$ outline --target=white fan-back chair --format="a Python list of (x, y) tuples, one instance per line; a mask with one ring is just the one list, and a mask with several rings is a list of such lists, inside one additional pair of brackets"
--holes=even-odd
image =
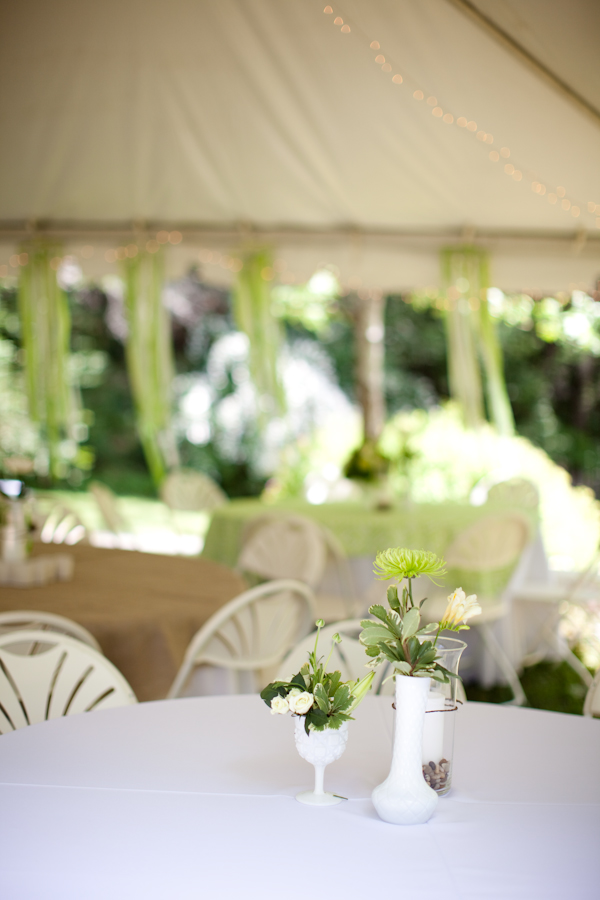
[(588, 689), (584, 703), (583, 714), (590, 717), (600, 718), (600, 669), (598, 669)]
[[(508, 615), (508, 607), (496, 591), (495, 582), (500, 572), (501, 580), (506, 582), (510, 573), (505, 572), (508, 568), (515, 567), (530, 538), (530, 525), (527, 518), (517, 512), (508, 512), (504, 514), (490, 515), (477, 521), (460, 533), (451, 543), (444, 555), (450, 576), (458, 582), (447, 585), (451, 591), (460, 584), (468, 594), (474, 591), (469, 584), (476, 582), (479, 586), (476, 591), (483, 613), (470, 619), (468, 625), (479, 632), (484, 646), (509, 684), (513, 693), (511, 704), (522, 705), (527, 701), (515, 668), (494, 633), (493, 625)], [(448, 597), (429, 592), (432, 599), (427, 601), (422, 608), (424, 621), (439, 621), (443, 614)]]
[[(316, 592), (317, 614), (327, 622), (345, 618), (355, 612), (355, 598), (352, 580), (344, 550), (331, 532), (307, 517), (267, 513), (249, 520), (242, 533), (242, 549), (237, 562), (237, 568), (243, 573), (249, 573), (264, 579), (289, 578), (305, 582)], [(329, 561), (334, 565), (342, 592), (338, 595), (323, 595), (318, 590)]]
[(65, 635), (82, 642), (93, 648), (97, 653), (102, 653), (99, 643), (87, 629), (72, 620), (62, 616), (42, 611), (30, 610), (19, 610), (0, 613), (0, 634), (20, 630), (25, 630), (47, 631)]
[(525, 509), (536, 510), (539, 506), (539, 493), (537, 488), (532, 482), (527, 479), (519, 477), (515, 477), (507, 480), (499, 482), (491, 486), (488, 491), (487, 498), (488, 502), (499, 502)]
[(75, 512), (62, 505), (55, 505), (45, 520), (40, 533), (41, 542), (50, 543), (72, 545), (86, 540), (86, 528)]
[[(368, 659), (364, 648), (358, 640), (362, 627), (358, 618), (330, 624), (321, 629), (318, 646), (318, 656), (327, 659), (329, 654), (333, 635), (338, 632), (342, 638), (342, 642), (333, 646), (328, 671), (340, 670), (343, 681), (354, 680), (364, 677), (370, 671), (367, 667)], [(315, 648), (316, 630), (298, 643), (284, 659), (277, 675), (278, 680), (287, 680), (297, 673), (303, 664), (307, 662), (309, 653)], [(394, 694), (393, 679), (382, 686), (382, 682), (388, 674), (383, 665), (377, 672), (371, 689), (373, 693)]]
[(94, 481), (89, 484), (88, 490), (93, 496), (102, 518), (107, 528), (116, 535), (132, 530), (121, 513), (119, 509), (117, 497), (109, 487), (97, 481)]
[[(330, 650), (333, 635), (338, 632), (342, 639), (341, 643), (335, 644), (327, 667), (328, 671), (340, 670), (343, 681), (356, 680), (365, 676), (369, 670), (367, 664), (369, 659), (366, 654), (364, 646), (360, 643), (359, 638), (362, 628), (360, 620), (354, 619), (330, 624), (321, 629), (318, 646), (318, 655), (327, 659)], [(283, 661), (277, 675), (277, 680), (287, 680), (297, 673), (303, 664), (307, 662), (309, 653), (315, 648), (316, 631), (300, 641)], [(372, 694), (393, 696), (395, 690), (393, 678), (389, 678), (391, 671), (390, 665), (382, 665), (376, 670), (371, 689)], [(456, 689), (461, 703), (466, 702), (466, 696), (460, 680)]]
[(220, 609), (197, 633), (187, 649), (184, 660), (168, 695), (169, 698), (212, 693), (250, 693), (261, 690), (270, 679), (291, 647), (315, 625), (315, 606), (313, 592), (306, 584), (289, 579), (268, 582), (246, 591)]
[[(0, 733), (5, 733), (42, 721), (94, 710), (130, 705), (138, 702), (131, 688), (117, 669), (103, 656), (85, 644), (68, 636), (41, 630), (22, 630), (0, 635)], [(23, 655), (20, 651), (24, 644), (36, 645), (36, 654)]]
[(191, 469), (178, 469), (169, 473), (161, 484), (160, 491), (160, 497), (171, 511), (210, 511), (228, 502), (228, 497), (223, 491), (209, 476)]
[(567, 641), (560, 633), (560, 625), (563, 613), (563, 604), (580, 607), (589, 615), (595, 616), (600, 605), (600, 549), (598, 549), (587, 567), (580, 572), (570, 573), (554, 573), (552, 578), (542, 582), (529, 581), (520, 586), (516, 591), (513, 599), (518, 602), (545, 604), (549, 611), (541, 630), (538, 646), (524, 658), (525, 665), (532, 665), (548, 656), (565, 660), (589, 689), (592, 684), (592, 676), (582, 662), (572, 651)]

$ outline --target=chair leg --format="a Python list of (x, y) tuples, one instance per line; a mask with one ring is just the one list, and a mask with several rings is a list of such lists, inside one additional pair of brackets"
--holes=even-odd
[(527, 699), (519, 679), (517, 673), (505, 652), (501, 646), (489, 625), (481, 625), (477, 626), (482, 638), (484, 644), (503, 674), (506, 678), (513, 693), (513, 700), (509, 701), (507, 705), (516, 705), (521, 706), (527, 703)]
[(571, 650), (565, 638), (559, 634), (559, 627), (561, 619), (558, 609), (550, 621), (549, 619), (543, 629), (542, 635), (548, 647), (554, 650), (558, 654), (559, 658), (566, 662), (581, 679), (588, 688), (591, 686), (593, 679), (588, 670), (578, 658)]

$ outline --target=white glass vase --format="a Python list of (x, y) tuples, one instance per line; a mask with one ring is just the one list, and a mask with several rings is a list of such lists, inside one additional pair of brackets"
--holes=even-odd
[(314, 791), (301, 792), (295, 796), (298, 801), (310, 805), (327, 806), (339, 803), (343, 798), (324, 791), (323, 786), (325, 767), (341, 757), (346, 747), (348, 735), (348, 722), (344, 722), (338, 730), (326, 729), (320, 732), (312, 731), (307, 735), (305, 729), (305, 717), (296, 717), (295, 728), (295, 737), (296, 747), (300, 756), (315, 767), (315, 786)]
[(384, 821), (394, 824), (410, 825), (426, 823), (437, 807), (438, 795), (424, 780), (422, 766), (422, 747), (424, 720), (431, 678), (414, 677), (397, 675), (395, 679), (395, 729), (391, 769), (387, 779), (375, 788), (372, 794), (373, 803), (378, 814)]

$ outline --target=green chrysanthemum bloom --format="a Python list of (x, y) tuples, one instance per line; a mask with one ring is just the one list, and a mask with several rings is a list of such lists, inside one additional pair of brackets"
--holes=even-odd
[(374, 566), (374, 574), (381, 580), (387, 580), (394, 577), (400, 580), (406, 578), (413, 578), (424, 574), (434, 580), (436, 576), (445, 575), (445, 562), (430, 551), (414, 550), (399, 548), (390, 548), (377, 554)]

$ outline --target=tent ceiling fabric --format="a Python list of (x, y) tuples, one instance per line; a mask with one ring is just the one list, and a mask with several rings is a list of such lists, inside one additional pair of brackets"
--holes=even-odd
[[(361, 278), (364, 285), (392, 289), (437, 283), (439, 246), (472, 236), (493, 252), (493, 282), (506, 289), (558, 290), (577, 283), (591, 287), (600, 273), (600, 231), (586, 204), (600, 201), (600, 128), (448, 0), (345, 0), (324, 16), (322, 0), (88, 0), (24, 0), (4, 7), (0, 47), (0, 108), (4, 138), (0, 147), (0, 227), (7, 243), (27, 221), (67, 223), (73, 248), (82, 240), (108, 247), (132, 237), (110, 237), (114, 223), (167, 223), (185, 233), (172, 264), (185, 266), (203, 246), (238, 248), (246, 241), (271, 239), (298, 277), (307, 277), (320, 261), (338, 264), (343, 278)], [(595, 44), (599, 14), (595, 0), (473, 0), (478, 7), (590, 102), (600, 106), (600, 64)], [(412, 97), (415, 86), (436, 97), (444, 112), (466, 117), (495, 138), (493, 148), (510, 147), (512, 163), (526, 173), (518, 184), (487, 158), (491, 148), (455, 124), (446, 125)], [(582, 209), (578, 219), (532, 192), (530, 172), (551, 191), (560, 184)], [(376, 38), (394, 69), (383, 74), (368, 43)], [(333, 21), (337, 14), (352, 26), (344, 35)], [(393, 71), (403, 74), (404, 84), (392, 84)]]

